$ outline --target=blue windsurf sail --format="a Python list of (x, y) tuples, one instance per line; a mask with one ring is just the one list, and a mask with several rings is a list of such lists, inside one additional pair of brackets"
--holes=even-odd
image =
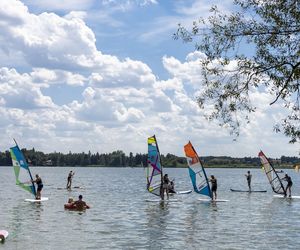
[(162, 175), (162, 167), (159, 150), (157, 142), (155, 135), (150, 137), (149, 137), (147, 141), (148, 143), (148, 147), (147, 168), (146, 176), (147, 180), (147, 190), (151, 193), (158, 196), (161, 196)]
[(16, 146), (10, 148), (10, 153), (12, 160), (12, 164), (13, 166), (16, 179), (16, 185), (20, 186), (23, 189), (29, 192), (35, 196), (36, 196), (36, 191), (35, 187), (33, 183), (33, 179), (28, 165), (22, 152), (16, 142)]
[(184, 149), (188, 165), (188, 168), (191, 181), (195, 192), (204, 195), (208, 196), (212, 199), (212, 195), (208, 179), (204, 168), (193, 146), (189, 140), (189, 143), (184, 146)]

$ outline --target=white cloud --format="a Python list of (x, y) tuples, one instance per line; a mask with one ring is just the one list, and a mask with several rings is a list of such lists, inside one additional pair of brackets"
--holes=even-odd
[[(201, 155), (230, 155), (235, 156), (256, 155), (258, 145), (262, 145), (262, 138), (265, 138), (265, 144), (277, 153), (292, 155), (296, 152), (291, 145), (283, 149), (276, 146), (274, 135), (269, 127), (275, 120), (280, 119), (280, 108), (273, 109), (268, 106), (270, 99), (263, 93), (254, 91), (252, 96), (260, 108), (254, 116), (251, 123), (243, 127), (242, 136), (237, 143), (233, 144), (227, 130), (221, 128), (215, 123), (209, 123), (204, 118), (205, 112), (199, 109), (195, 99), (201, 88), (200, 60), (205, 56), (199, 52), (189, 53), (185, 60), (181, 61), (174, 56), (162, 57), (163, 68), (171, 75), (167, 79), (159, 80), (146, 63), (128, 58), (120, 59), (116, 56), (102, 53), (96, 46), (96, 35), (86, 24), (83, 19), (89, 17), (87, 12), (72, 12), (62, 17), (52, 13), (43, 13), (36, 15), (28, 11), (27, 7), (19, 1), (5, 0), (0, 2), (0, 43), (1, 53), (14, 64), (13, 56), (18, 55), (15, 68), (0, 67), (0, 135), (1, 147), (8, 148), (12, 137), (21, 140), (22, 146), (34, 147), (47, 152), (56, 150), (64, 152), (73, 151), (77, 152), (89, 150), (103, 152), (121, 149), (127, 153), (131, 151), (146, 153), (146, 138), (153, 134), (157, 135), (162, 153), (183, 154), (182, 147), (190, 139), (201, 148)], [(62, 105), (54, 104), (51, 97), (43, 94), (43, 88), (51, 89), (55, 85), (77, 86), (70, 88), (82, 91), (82, 95), (67, 102)], [(53, 0), (52, 7), (65, 8), (71, 2), (59, 3)], [(157, 1), (143, 1), (135, 2), (141, 4), (158, 4)], [(116, 1), (108, 1), (106, 3), (118, 8)], [(287, 140), (283, 137), (276, 137), (280, 144)], [(190, 10), (184, 8), (182, 14), (187, 15)], [(82, 2), (88, 8), (91, 1)], [(168, 20), (162, 18), (161, 26)], [(70, 93), (59, 93), (66, 96)], [(0, 59), (4, 66), (4, 60)]]
[(204, 80), (201, 74), (201, 66), (200, 61), (203, 57), (201, 53), (201, 57), (199, 53), (200, 52), (194, 52), (189, 54), (186, 61), (182, 63), (177, 59), (173, 57), (169, 57), (165, 56), (163, 58), (163, 64), (166, 70), (175, 78), (179, 79), (186, 84), (188, 84), (195, 89), (195, 88), (199, 88), (200, 83)]
[(23, 2), (34, 7), (39, 9), (51, 11), (58, 10), (86, 10), (90, 8), (95, 0), (62, 0), (64, 1), (58, 0), (45, 1), (33, 0), (23, 0)]
[(4, 68), (0, 68), (0, 96), (3, 103), (5, 107), (12, 108), (28, 109), (47, 108), (52, 108), (55, 106), (54, 104), (49, 96), (44, 96), (41, 92), (39, 87), (33, 83), (31, 77), (27, 74), (20, 74), (13, 69)]
[[(34, 15), (28, 12), (28, 9), (18, 1), (14, 0), (10, 1), (5, 0), (0, 2), (0, 26), (1, 30), (0, 37), (0, 46), (6, 48), (6, 51), (22, 51), (24, 59), (34, 67), (41, 67), (65, 69), (72, 69), (80, 67), (90, 67), (94, 65), (95, 57), (100, 54), (97, 50), (95, 44), (95, 38), (94, 34), (85, 24), (82, 19), (75, 17), (68, 19), (60, 17), (53, 13), (43, 13), (39, 15)], [(8, 40), (10, 44), (3, 44)], [(10, 6), (14, 7), (12, 12)]]

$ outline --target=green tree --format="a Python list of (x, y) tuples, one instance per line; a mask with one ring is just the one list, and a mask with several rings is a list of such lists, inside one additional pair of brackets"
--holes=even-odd
[[(179, 24), (178, 30), (174, 35), (174, 39), (181, 39), (185, 42), (195, 42), (196, 49), (206, 54), (201, 62), (204, 80), (202, 92), (197, 99), (200, 109), (213, 104), (213, 111), (208, 115), (208, 119), (218, 120), (221, 125), (229, 125), (232, 133), (238, 136), (241, 119), (250, 122), (250, 115), (256, 108), (250, 100), (251, 92), (254, 89), (267, 92), (274, 97), (270, 104), (281, 104), (286, 114), (285, 118), (274, 125), (274, 131), (283, 133), (290, 139), (291, 144), (300, 141), (300, 113), (299, 109), (300, 91), (300, 49), (299, 45), (300, 37), (300, 2), (296, 0), (277, 0), (271, 1), (249, 0), (234, 0), (236, 10), (230, 14), (221, 13), (215, 6), (211, 8), (211, 15), (207, 20), (201, 19), (194, 21), (191, 30)], [(252, 50), (251, 56), (243, 53), (246, 45)]]

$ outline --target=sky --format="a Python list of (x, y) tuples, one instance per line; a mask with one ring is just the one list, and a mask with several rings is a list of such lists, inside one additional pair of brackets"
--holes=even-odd
[(200, 155), (209, 156), (256, 157), (261, 148), (268, 157), (277, 158), (281, 156), (299, 156), (299, 144), (288, 144), (288, 138), (281, 134), (274, 133), (273, 126), (277, 121), (283, 118), (283, 109), (279, 104), (269, 105), (273, 98), (266, 93), (254, 89), (251, 97), (258, 109), (251, 117), (251, 124), (242, 124), (239, 138), (235, 141), (226, 127), (220, 127), (217, 122), (209, 122), (204, 117), (208, 110), (200, 110), (196, 102), (197, 94), (201, 89), (201, 70), (199, 64), (204, 55), (199, 51), (195, 51), (193, 43), (185, 44), (181, 41), (176, 41), (171, 37), (177, 28), (178, 23), (189, 26), (200, 17), (208, 17), (210, 6), (214, 4), (218, 5), (220, 10), (228, 12), (233, 9), (232, 0), (215, 1), (195, 0), (55, 0), (48, 1), (31, 0), (0, 0), (0, 151), (5, 151), (14, 145), (14, 137), (22, 148), (31, 148), (48, 153), (53, 152), (93, 152), (106, 153), (119, 150), (136, 153), (147, 153), (147, 137), (156, 135), (161, 153), (183, 156), (183, 146), (190, 140)]

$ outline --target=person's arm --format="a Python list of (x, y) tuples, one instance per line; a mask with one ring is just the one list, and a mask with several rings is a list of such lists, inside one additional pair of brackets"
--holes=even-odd
[(36, 182), (35, 180), (29, 180), (31, 181), (21, 182), (23, 184), (30, 184)]
[(87, 202), (84, 202), (84, 205), (86, 209), (89, 209), (91, 207), (85, 203)]

